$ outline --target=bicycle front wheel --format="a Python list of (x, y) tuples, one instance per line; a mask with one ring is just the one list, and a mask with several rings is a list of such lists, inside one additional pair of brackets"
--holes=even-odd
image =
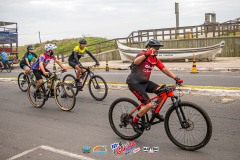
[(58, 84), (57, 84), (55, 88), (54, 94), (56, 102), (59, 108), (63, 110), (64, 111), (69, 111), (73, 109), (75, 105), (76, 99), (75, 93), (74, 92), (71, 86), (68, 84), (62, 82)]
[(23, 72), (19, 74), (18, 77), (18, 85), (20, 89), (24, 92), (26, 92), (28, 88), (29, 83), (29, 79), (27, 75), (25, 80), (23, 77), (24, 77), (24, 73)]
[(75, 96), (76, 95), (78, 94), (78, 90), (76, 86), (76, 79), (73, 75), (69, 74), (65, 75), (63, 78), (63, 82), (69, 84), (72, 88), (74, 92)]
[(45, 96), (44, 98), (45, 92), (44, 88), (42, 85), (39, 89), (39, 93), (40, 93), (37, 97), (35, 92), (36, 90), (36, 86), (37, 82), (35, 81), (31, 83), (30, 83), (28, 87), (27, 94), (28, 94), (28, 98), (30, 102), (33, 106), (37, 108), (41, 108), (45, 103)]
[(165, 129), (166, 133), (170, 139), (174, 144), (182, 149), (191, 151), (199, 149), (205, 146), (209, 141), (211, 137), (212, 133), (212, 124), (210, 119), (207, 113), (199, 106), (193, 103), (187, 102), (180, 102), (178, 106), (169, 108), (169, 109), (166, 114), (165, 119)]
[(89, 91), (91, 95), (95, 100), (100, 101), (101, 101), (106, 98), (106, 97), (108, 93), (108, 87), (106, 81), (100, 76), (96, 75), (92, 77), (91, 78), (89, 82)]
[[(119, 98), (113, 102), (109, 109), (109, 114), (108, 114), (111, 127), (116, 134), (120, 137), (127, 140), (132, 140), (137, 138), (141, 136), (141, 134), (134, 131), (132, 126), (131, 126), (130, 122), (135, 115), (136, 117), (137, 111), (132, 114), (133, 115), (128, 116), (128, 113), (131, 112), (134, 108), (138, 106), (138, 102), (137, 104), (134, 100), (127, 98)], [(139, 121), (138, 123), (140, 127), (140, 128), (144, 129), (145, 116), (143, 116)]]

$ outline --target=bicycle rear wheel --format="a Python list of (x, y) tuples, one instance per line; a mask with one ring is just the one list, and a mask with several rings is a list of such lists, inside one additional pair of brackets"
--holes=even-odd
[(24, 80), (23, 76), (24, 78), (24, 73), (23, 72), (19, 74), (18, 77), (18, 85), (20, 89), (24, 92), (26, 92), (28, 88), (28, 86), (30, 82), (28, 76), (26, 76), (26, 80)]
[[(210, 119), (207, 113), (199, 106), (193, 103), (187, 102), (180, 102), (178, 106), (169, 108), (169, 109), (166, 114), (165, 119), (165, 129), (166, 133), (170, 139), (174, 144), (182, 149), (191, 151), (199, 149), (205, 146), (209, 141), (211, 137), (212, 133), (212, 124)], [(182, 119), (180, 124), (179, 116)]]
[(75, 105), (76, 99), (75, 93), (74, 92), (71, 86), (68, 84), (62, 82), (58, 84), (57, 84), (55, 88), (54, 94), (56, 102), (59, 108), (65, 111), (69, 111), (73, 109)]
[(9, 73), (11, 72), (11, 69), (8, 63), (3, 63), (4, 68), (2, 68), (2, 72), (4, 69)]
[[(112, 103), (109, 109), (109, 114), (108, 114), (111, 127), (116, 134), (120, 137), (127, 140), (132, 140), (137, 138), (141, 136), (143, 134), (137, 133), (136, 133), (130, 123), (130, 120), (138, 113), (136, 112), (134, 113), (130, 116), (129, 117), (127, 113), (132, 111), (134, 108), (138, 106), (138, 102), (137, 104), (134, 100), (127, 98), (119, 98)], [(143, 116), (139, 121), (139, 125), (142, 129), (144, 128), (145, 116)]]
[(91, 95), (95, 100), (100, 101), (101, 101), (106, 98), (108, 91), (108, 87), (106, 81), (100, 76), (96, 75), (92, 77), (91, 78), (89, 82), (89, 91)]
[(76, 79), (73, 75), (69, 74), (68, 74), (64, 76), (62, 81), (65, 83), (69, 84), (72, 88), (74, 92), (75, 96), (76, 95), (78, 94), (78, 90), (76, 86)]
[(42, 98), (36, 97), (35, 93), (36, 89), (35, 90), (36, 86), (36, 82), (37, 83), (35, 80), (34, 82), (30, 83), (28, 87), (27, 94), (28, 94), (28, 98), (30, 102), (33, 106), (37, 108), (41, 108), (45, 103), (45, 96), (44, 98), (45, 92), (44, 88), (42, 85), (39, 89), (39, 91), (41, 95), (41, 97)]

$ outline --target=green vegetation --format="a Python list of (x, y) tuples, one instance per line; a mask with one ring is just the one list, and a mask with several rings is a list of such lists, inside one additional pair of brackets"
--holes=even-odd
[(236, 36), (240, 36), (240, 32), (236, 32), (235, 35), (233, 34), (235, 33), (229, 33), (229, 36)]
[[(34, 50), (37, 55), (38, 55), (44, 52), (44, 45), (48, 43), (52, 43), (57, 45), (58, 46), (55, 51), (55, 55), (57, 55), (57, 53), (62, 53), (65, 55), (69, 55), (76, 45), (77, 46), (79, 43), (79, 39), (81, 38), (75, 38), (71, 39), (55, 40), (45, 42), (40, 44), (40, 43), (35, 44), (31, 44), (33, 45), (35, 49)], [(88, 37), (84, 38), (88, 41), (88, 46), (87, 48), (94, 53), (97, 51), (96, 45), (91, 46), (91, 44), (94, 44), (100, 42), (106, 41), (109, 39), (97, 37)], [(27, 45), (23, 46), (20, 46), (18, 49), (19, 53), (18, 55), (20, 59), (21, 59), (26, 51)], [(114, 48), (114, 41), (111, 41), (106, 43), (105, 42), (104, 47), (107, 43), (107, 45), (112, 46), (111, 48), (107, 47), (101, 51), (111, 50), (109, 49)], [(103, 47), (102, 45), (101, 47)]]

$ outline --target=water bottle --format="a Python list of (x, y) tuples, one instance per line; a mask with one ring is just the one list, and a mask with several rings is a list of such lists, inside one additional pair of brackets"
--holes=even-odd
[(151, 109), (152, 113), (154, 113), (159, 103), (159, 102), (160, 101), (156, 100), (152, 102), (153, 104), (152, 108)]
[(48, 81), (47, 84), (47, 88), (50, 88), (51, 84), (51, 81)]
[(56, 72), (56, 65), (54, 61), (53, 68), (53, 72)]

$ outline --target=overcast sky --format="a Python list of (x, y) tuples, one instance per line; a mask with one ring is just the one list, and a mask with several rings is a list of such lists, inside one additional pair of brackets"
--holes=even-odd
[(40, 30), (42, 41), (57, 39), (72, 38), (87, 36), (92, 36), (105, 37), (110, 39), (115, 38), (127, 37), (131, 32), (143, 29), (149, 29), (169, 27), (175, 27), (175, 2), (179, 2), (180, 14), (180, 26), (193, 25), (201, 25), (204, 21), (205, 13), (212, 12), (216, 13), (216, 18), (218, 22), (222, 22), (234, 19), (240, 17), (240, 0), (181, 0), (177, 1), (173, 0), (0, 0), (0, 21), (13, 22), (18, 22), (19, 45), (34, 43), (39, 42), (38, 33)]

